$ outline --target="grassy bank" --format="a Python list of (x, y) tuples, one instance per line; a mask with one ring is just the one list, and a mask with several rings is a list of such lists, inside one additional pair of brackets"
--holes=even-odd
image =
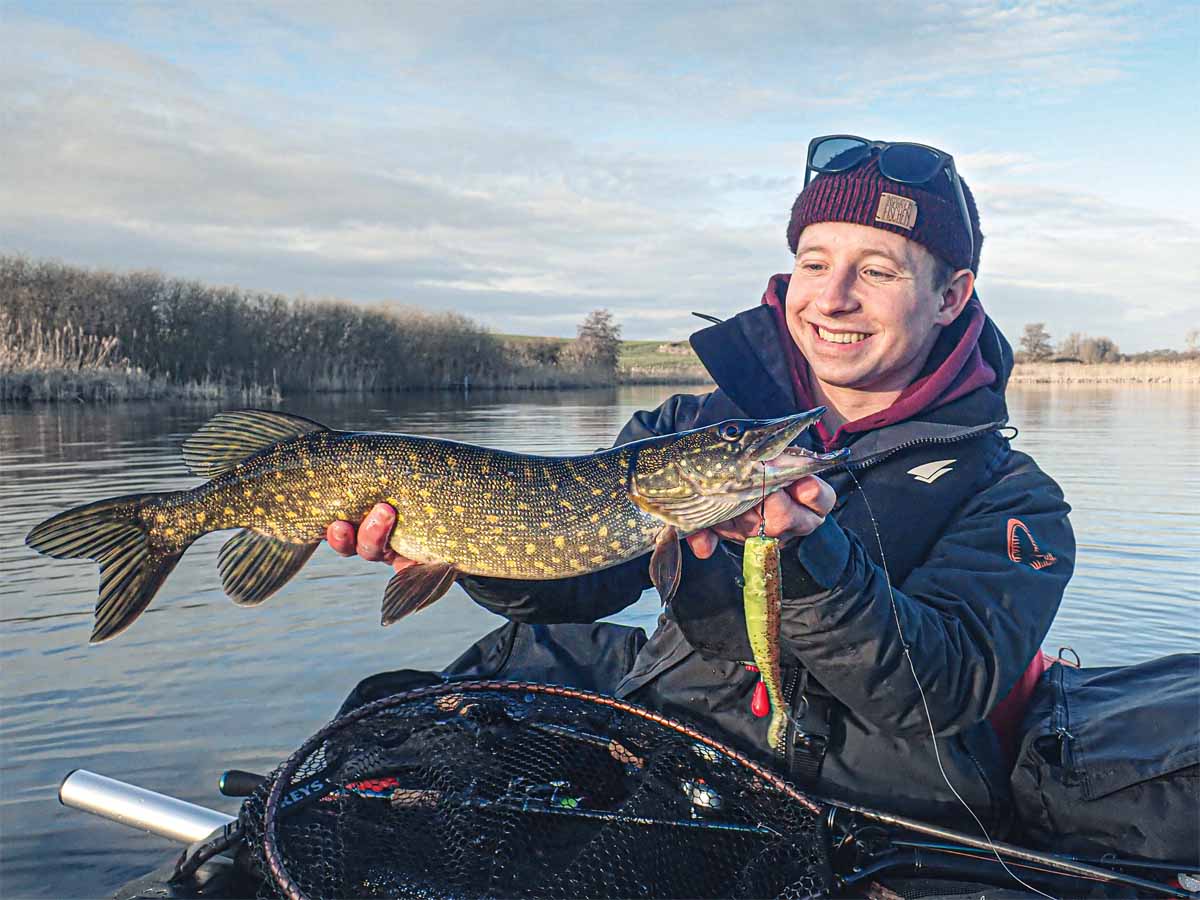
[(672, 342), (654, 341), (623, 341), (621, 348), (618, 371), (622, 382), (633, 384), (712, 384), (711, 378), (700, 363), (687, 341)]
[(1015, 367), (1009, 383), (1017, 384), (1060, 384), (1067, 385), (1122, 384), (1152, 384), (1171, 385), (1200, 384), (1200, 359), (1176, 361), (1100, 363), (1087, 364), (1075, 363), (1019, 363)]

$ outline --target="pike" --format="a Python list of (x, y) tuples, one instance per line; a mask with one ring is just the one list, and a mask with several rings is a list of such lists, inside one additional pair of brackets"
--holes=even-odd
[(183, 443), (182, 456), (191, 473), (211, 479), (191, 490), (130, 494), (79, 506), (44, 521), (29, 532), (25, 544), (54, 558), (90, 558), (100, 564), (100, 583), (91, 643), (106, 641), (125, 630), (143, 612), (188, 547), (205, 533), (238, 528), (219, 553), (218, 568), (224, 592), (239, 606), (256, 606), (284, 585), (308, 561), (334, 519), (358, 523), (377, 502), (387, 502), (398, 510), (390, 548), (419, 563), (392, 576), (383, 596), (382, 625), (390, 624), (440, 598), (461, 574), (542, 581), (595, 572), (651, 552), (650, 575), (665, 604), (675, 592), (681, 571), (680, 537), (737, 516), (788, 483), (839, 464), (846, 453), (817, 454), (787, 446), (825, 411), (821, 408), (774, 420), (732, 420), (680, 433), (653, 437), (583, 456), (534, 456), (428, 437), (388, 433), (335, 431), (303, 417), (253, 409), (219, 414)]

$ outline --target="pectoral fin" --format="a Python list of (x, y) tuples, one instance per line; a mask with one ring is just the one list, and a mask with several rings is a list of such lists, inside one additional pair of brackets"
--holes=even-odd
[(650, 562), (650, 575), (664, 605), (669, 602), (676, 592), (680, 580), (682, 560), (679, 533), (673, 526), (665, 526), (658, 534)]
[(395, 574), (388, 583), (383, 599), (381, 624), (387, 626), (412, 613), (419, 611), (442, 597), (454, 582), (459, 572), (452, 564), (434, 563), (411, 566)]
[(319, 542), (304, 544), (289, 543), (251, 529), (245, 529), (226, 542), (218, 554), (218, 568), (224, 591), (237, 605), (252, 606), (261, 603), (280, 588), (300, 570), (319, 546)]

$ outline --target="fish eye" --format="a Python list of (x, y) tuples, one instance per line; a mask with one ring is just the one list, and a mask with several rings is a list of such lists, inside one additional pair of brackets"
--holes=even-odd
[(733, 441), (739, 438), (742, 433), (742, 428), (738, 425), (734, 423), (727, 423), (721, 427), (719, 433), (721, 438), (727, 441)]

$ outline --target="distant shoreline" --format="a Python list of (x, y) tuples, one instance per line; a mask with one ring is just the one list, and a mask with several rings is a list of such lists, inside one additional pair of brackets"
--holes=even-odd
[(1097, 363), (1017, 363), (1009, 380), (1010, 384), (1098, 385), (1109, 384), (1138, 384), (1172, 386), (1200, 384), (1200, 360), (1193, 359), (1180, 361)]

